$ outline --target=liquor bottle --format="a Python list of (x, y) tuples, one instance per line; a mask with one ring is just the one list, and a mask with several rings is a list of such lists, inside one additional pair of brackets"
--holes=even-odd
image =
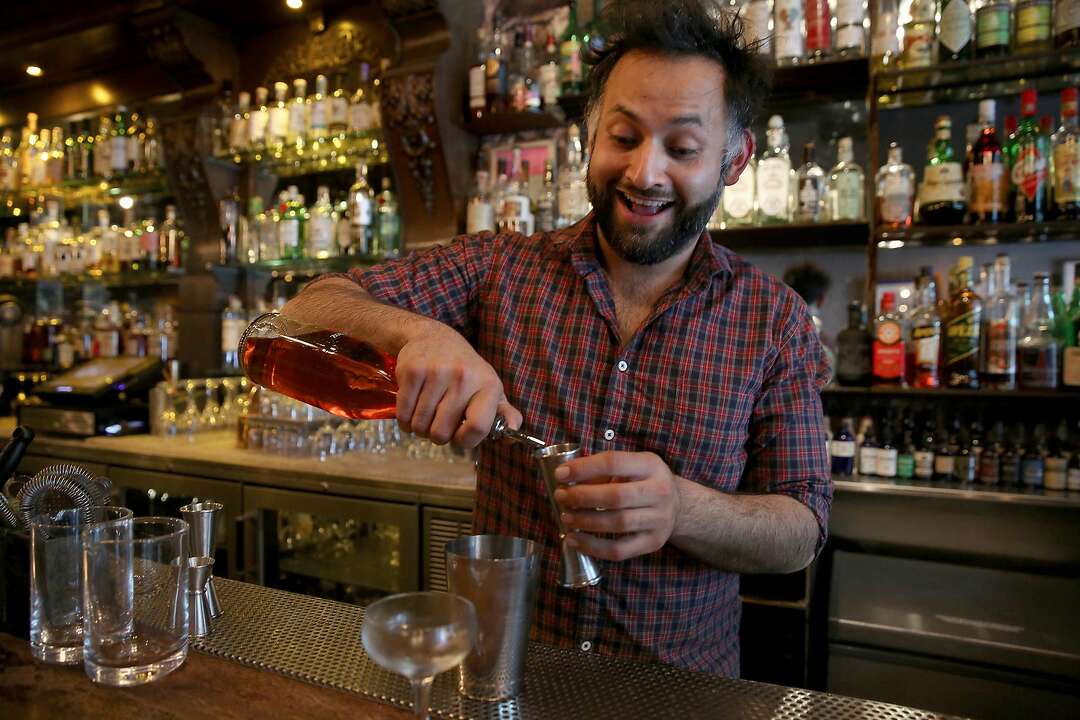
[(338, 72), (333, 78), (333, 91), (329, 99), (328, 126), (330, 135), (344, 138), (348, 130), (349, 99), (344, 86), (344, 75)]
[(261, 157), (260, 153), (265, 150), (265, 138), (269, 117), (269, 110), (267, 106), (268, 89), (260, 86), (255, 89), (254, 107), (249, 116), (249, 146), (251, 151), (255, 153), (257, 157)]
[(832, 19), (828, 0), (805, 0), (804, 7), (807, 58), (811, 62), (817, 62), (825, 59), (830, 55), (832, 48), (831, 25)]
[[(64, 143), (64, 150), (62, 180), (72, 180), (79, 179), (79, 148), (84, 141), (79, 129), (79, 123), (73, 122), (68, 124), (68, 130)], [(222, 142), (216, 135), (214, 139), (215, 144)], [(3, 180), (0, 178), (0, 189), (3, 189)], [(4, 141), (0, 137), (0, 145)]]
[(848, 326), (837, 334), (837, 381), (843, 386), (870, 386), (872, 379), (872, 338), (866, 326), (865, 313), (862, 304), (853, 300), (848, 307)]
[(561, 83), (558, 48), (553, 34), (548, 33), (545, 45), (543, 58), (538, 67), (539, 87), (542, 105), (545, 110), (549, 112), (553, 111), (557, 106), (561, 91)]
[(1028, 51), (1049, 49), (1052, 45), (1053, 33), (1053, 17), (1051, 0), (1017, 0), (1015, 12), (1016, 30), (1015, 46), (1018, 51)]
[(247, 325), (242, 302), (238, 296), (231, 295), (225, 308), (222, 313), (221, 330), (222, 369), (235, 372), (240, 371), (239, 346), (241, 337)]
[(309, 135), (311, 143), (316, 143), (326, 138), (328, 131), (329, 114), (328, 109), (329, 101), (327, 96), (328, 92), (328, 83), (325, 75), (319, 74), (316, 78), (314, 95), (308, 100)]
[(1045, 488), (1055, 490), (1067, 490), (1067, 475), (1069, 459), (1068, 446), (1068, 429), (1066, 420), (1062, 418), (1054, 435), (1050, 437), (1047, 447), (1048, 451), (1045, 458), (1045, 467), (1044, 484)]
[(833, 437), (830, 443), (831, 469), (832, 473), (836, 475), (850, 476), (854, 474), (856, 443), (854, 428), (854, 420), (849, 417), (844, 417), (841, 423), (841, 427)]
[[(749, 45), (754, 47), (758, 55), (772, 56), (771, 40), (773, 32), (773, 25), (771, 0), (748, 0), (743, 9), (744, 37)], [(857, 2), (861, 4), (861, 0), (844, 0), (848, 2)]]
[(466, 233), (471, 234), (495, 230), (495, 218), (494, 209), (488, 189), (490, 180), (488, 171), (480, 169), (476, 173), (474, 187), (468, 200), (466, 218)]
[(400, 219), (397, 199), (391, 188), (391, 182), (389, 177), (382, 177), (382, 190), (376, 198), (377, 249), (375, 254), (381, 257), (398, 257), (401, 253), (401, 232)]
[(771, 224), (790, 223), (792, 219), (792, 203), (791, 199), (792, 167), (789, 152), (789, 144), (782, 117), (778, 115), (774, 115), (769, 118), (766, 134), (767, 144), (758, 162), (757, 171), (757, 188), (758, 220), (759, 224)]
[(935, 7), (936, 3), (932, 0), (912, 0), (910, 7), (910, 21), (904, 25), (903, 54), (902, 60), (904, 69), (928, 67), (932, 65), (934, 61), (935, 27)]
[(1078, 89), (1073, 87), (1062, 90), (1061, 98), (1061, 125), (1051, 138), (1053, 173), (1053, 197), (1057, 219), (1080, 220), (1080, 126), (1078, 126)]
[(955, 461), (955, 473), (957, 481), (966, 484), (973, 484), (977, 481), (979, 455), (973, 445), (973, 438), (967, 429), (960, 429), (958, 436), (958, 442)]
[(1045, 460), (1046, 454), (1045, 439), (1045, 427), (1041, 424), (1037, 424), (1031, 438), (1024, 451), (1020, 461), (1021, 469), (1021, 481), (1023, 486), (1031, 488), (1043, 488), (1045, 483)]
[(804, 40), (805, 32), (805, 24), (803, 4), (803, 0), (774, 0), (773, 9), (773, 34), (774, 58), (777, 65), (784, 66), (801, 64), (806, 58), (806, 49)]
[[(552, 163), (548, 160), (545, 164), (542, 189), (537, 201), (536, 230), (543, 232), (549, 232), (555, 230), (555, 218), (557, 202), (556, 196), (554, 171)], [(490, 207), (490, 200), (485, 197), (488, 206)], [(485, 176), (485, 186), (487, 180)]]
[(722, 215), (725, 227), (746, 226), (751, 225), (755, 222), (756, 202), (756, 175), (757, 163), (755, 158), (751, 157), (734, 185), (729, 186), (724, 189), (721, 201)]
[(797, 171), (796, 180), (796, 189), (797, 205), (795, 215), (795, 221), (803, 223), (817, 223), (825, 220), (826, 181), (824, 171), (815, 161), (815, 147), (813, 142), (804, 145), (803, 152), (803, 163)]
[(1059, 380), (1058, 368), (1059, 342), (1053, 333), (1054, 321), (1054, 313), (1050, 300), (1050, 278), (1046, 272), (1036, 273), (1031, 305), (1028, 309), (1024, 326), (1017, 344), (1017, 354), (1020, 386), (1024, 388), (1057, 388)]
[(938, 33), (938, 62), (943, 63), (968, 60), (972, 58), (974, 53), (974, 16), (968, 0), (942, 0)]
[(1059, 0), (1055, 5), (1054, 18), (1054, 45), (1059, 48), (1080, 46), (1080, 0)]
[(287, 204), (287, 192), (283, 191), (271, 201), (269, 210), (265, 212), (266, 217), (261, 226), (259, 239), (259, 256), (262, 261), (280, 260), (282, 256), (280, 231), (283, 214)]
[(962, 223), (967, 209), (962, 166), (955, 160), (951, 140), (951, 132), (952, 124), (949, 116), (943, 115), (938, 117), (935, 123), (935, 138), (928, 149), (928, 162), (924, 170), (924, 177), (920, 195), (920, 220), (924, 223), (934, 225), (949, 225)]
[(980, 336), (982, 317), (982, 301), (972, 288), (973, 280), (972, 257), (963, 255), (959, 260), (953, 277), (955, 290), (949, 300), (945, 318), (944, 333), (943, 372), (946, 386), (950, 388), (964, 388), (979, 389), (978, 371), (980, 366)]
[(222, 91), (218, 101), (213, 119), (212, 136), (212, 151), (215, 156), (221, 157), (227, 155), (230, 151), (231, 125), (234, 114), (232, 81), (225, 79), (222, 83)]
[(902, 442), (898, 450), (896, 477), (900, 479), (910, 479), (914, 477), (915, 465), (914, 457), (915, 449), (911, 431), (905, 430), (902, 437)]
[(145, 116), (140, 110), (136, 109), (129, 116), (129, 121), (127, 127), (127, 173), (139, 173), (143, 171), (142, 165), (144, 156), (142, 151), (145, 138)]
[(1046, 218), (1048, 207), (1048, 173), (1049, 139), (1041, 130), (1036, 118), (1036, 106), (1037, 94), (1035, 89), (1029, 88), (1024, 90), (1021, 97), (1022, 113), (1023, 117), (1016, 133), (1016, 157), (1012, 172), (1012, 181), (1016, 189), (1015, 204), (1015, 217), (1017, 222), (1043, 222)]
[(858, 461), (857, 474), (864, 476), (878, 476), (878, 453), (879, 447), (875, 435), (873, 419), (867, 416), (860, 420), (860, 431), (857, 436), (857, 449)]
[(334, 209), (330, 199), (328, 186), (319, 186), (317, 190), (317, 199), (310, 212), (308, 239), (308, 257), (319, 259), (324, 259), (335, 255)]
[(1014, 487), (1022, 485), (1021, 472), (1021, 462), (1024, 452), (1025, 442), (1024, 437), (1025, 433), (1023, 424), (1015, 423), (1012, 434), (1003, 445), (1004, 449), (1001, 455), (1000, 474), (1002, 486)]
[(370, 65), (365, 62), (360, 64), (356, 90), (350, 100), (349, 110), (348, 129), (350, 134), (355, 136), (366, 133), (380, 125), (380, 120), (373, 88), (370, 78)]
[(63, 181), (64, 177), (63, 167), (64, 149), (64, 138), (62, 128), (57, 126), (52, 128), (49, 141), (46, 164), (46, 183), (50, 185), (58, 185)]
[(1006, 210), (1007, 216), (1010, 221), (1014, 219), (1016, 202), (1016, 188), (1013, 174), (1016, 170), (1017, 148), (1017, 133), (1018, 123), (1016, 117), (1012, 115), (1006, 115), (1004, 122), (1004, 130), (1005, 140), (1002, 146), (1009, 177), (1006, 199)]
[(289, 118), (290, 112), (286, 102), (288, 86), (285, 82), (274, 82), (274, 100), (269, 109), (266, 136), (266, 144), (269, 151), (279, 155), (283, 150), (289, 135)]
[(876, 4), (876, 13), (872, 27), (871, 50), (871, 63), (873, 67), (889, 68), (895, 65), (900, 55), (898, 36), (899, 20), (899, 7), (898, 0), (882, 0)]
[(515, 112), (526, 112), (528, 108), (526, 85), (528, 77), (528, 67), (524, 61), (524, 33), (519, 31), (514, 34), (514, 43), (511, 51), (507, 79), (507, 93), (509, 109)]
[(917, 281), (917, 304), (911, 320), (911, 340), (913, 347), (914, 364), (913, 383), (914, 387), (931, 389), (940, 387), (941, 320), (937, 308), (936, 284), (929, 268), (925, 268)]
[(250, 138), (248, 130), (250, 122), (250, 93), (241, 90), (238, 94), (237, 106), (229, 126), (229, 152), (235, 156), (248, 148)]
[(890, 479), (897, 477), (898, 473), (898, 463), (899, 451), (895, 442), (895, 434), (891, 424), (887, 421), (883, 426), (881, 443), (877, 451), (876, 464), (876, 474), (880, 477)]
[(853, 162), (853, 143), (851, 137), (842, 137), (837, 142), (838, 162), (831, 170), (828, 178), (829, 218), (833, 221), (859, 221), (865, 219), (865, 178), (862, 168)]
[(905, 347), (904, 330), (901, 318), (896, 312), (896, 301), (894, 292), (885, 292), (882, 296), (879, 316), (875, 320), (873, 339), (873, 385), (903, 385), (905, 377)]
[(1002, 222), (1006, 219), (1009, 179), (1008, 162), (997, 136), (995, 126), (995, 100), (987, 99), (979, 102), (979, 122), (983, 127), (980, 136), (973, 146), (970, 174), (970, 184), (971, 188), (970, 203), (971, 219), (976, 222)]
[(6, 127), (0, 136), (0, 191), (11, 192), (17, 189), (19, 172), (15, 143), (12, 130)]
[(893, 141), (889, 146), (887, 161), (879, 170), (876, 177), (876, 187), (878, 224), (886, 228), (896, 229), (911, 226), (914, 196), (914, 174), (911, 166), (903, 162), (901, 148)]
[(994, 271), (989, 280), (987, 288), (987, 298), (984, 308), (983, 347), (982, 353), (983, 361), (980, 377), (981, 386), (992, 389), (1009, 390), (1016, 388), (1016, 351), (1019, 320), (1016, 297), (1011, 293), (1010, 274), (1010, 262), (1007, 255), (999, 254), (994, 264)]
[(1009, 0), (976, 0), (976, 8), (975, 55), (979, 58), (1004, 55), (1008, 54), (1011, 37), (1011, 21), (1012, 7)]
[(84, 180), (91, 180), (94, 176), (94, 156), (96, 147), (96, 138), (89, 119), (87, 119), (82, 122), (80, 133), (81, 141), (79, 145), (79, 152), (77, 178)]
[[(584, 89), (584, 77), (581, 56), (581, 40), (579, 33), (575, 0), (571, 0), (569, 4), (569, 14), (567, 26), (560, 40), (559, 48), (561, 72), (561, 94), (566, 95), (580, 95)], [(489, 82), (491, 77), (489, 66)]]
[(128, 146), (127, 129), (128, 115), (125, 106), (118, 106), (114, 115), (112, 125), (112, 132), (110, 140), (110, 177), (114, 178), (124, 176), (128, 170)]
[(953, 482), (956, 478), (956, 449), (954, 444), (955, 440), (946, 429), (943, 423), (939, 421), (937, 434), (938, 442), (934, 449), (933, 474), (933, 480), (937, 482)]
[[(588, 197), (586, 181), (586, 164), (580, 134), (580, 128), (575, 124), (571, 124), (567, 131), (566, 158), (559, 170), (557, 201), (558, 213), (556, 221), (556, 228), (563, 228), (578, 222), (592, 209)], [(497, 217), (501, 214), (499, 205), (496, 201), (495, 212)]]
[(282, 259), (301, 259), (304, 255), (307, 226), (306, 221), (307, 212), (296, 186), (289, 186), (287, 192), (285, 206), (282, 211), (278, 225), (279, 241)]
[(1067, 490), (1072, 491), (1080, 491), (1080, 433), (1074, 433), (1071, 450), (1072, 456), (1067, 466), (1066, 479)]
[(861, 0), (837, 0), (835, 7), (836, 29), (834, 48), (837, 54), (842, 57), (863, 57), (866, 53), (866, 4)]
[(486, 68), (488, 55), (490, 51), (488, 34), (486, 28), (482, 27), (476, 29), (475, 41), (474, 61), (470, 66), (468, 72), (468, 115), (470, 119), (477, 120), (484, 118), (487, 114), (486, 83)]
[(994, 486), (1001, 484), (1001, 457), (1003, 450), (1001, 440), (1003, 429), (999, 423), (989, 435), (988, 440), (979, 456), (977, 480), (981, 484)]
[(306, 96), (307, 81), (302, 78), (296, 78), (293, 82), (294, 92), (288, 106), (288, 123), (287, 144), (301, 150), (307, 144), (308, 132), (308, 108)]
[(540, 112), (543, 106), (542, 89), (542, 77), (541, 70), (544, 64), (536, 62), (537, 56), (534, 41), (533, 25), (527, 25), (524, 32), (524, 43), (521, 58), (521, 62), (525, 78), (525, 107), (528, 112)]

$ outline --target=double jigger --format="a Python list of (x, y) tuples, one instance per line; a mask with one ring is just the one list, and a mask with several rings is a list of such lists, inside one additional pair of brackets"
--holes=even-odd
[(189, 633), (195, 637), (205, 636), (210, 630), (209, 619), (216, 618), (223, 614), (213, 581), (213, 572), (216, 532), (223, 504), (214, 502), (195, 502), (179, 508), (182, 517), (189, 525), (188, 544), (187, 576), (184, 589), (187, 593)]
[(549, 502), (559, 533), (561, 553), (560, 574), (560, 585), (569, 588), (582, 588), (598, 584), (602, 577), (593, 558), (567, 545), (566, 540), (568, 532), (561, 518), (562, 514), (554, 496), (559, 484), (554, 477), (555, 470), (564, 463), (579, 456), (581, 451), (580, 444), (573, 443), (549, 444), (531, 435), (508, 427), (505, 418), (500, 415), (496, 418), (488, 438), (495, 440), (504, 438), (533, 448), (533, 456), (539, 464), (540, 473), (546, 489)]

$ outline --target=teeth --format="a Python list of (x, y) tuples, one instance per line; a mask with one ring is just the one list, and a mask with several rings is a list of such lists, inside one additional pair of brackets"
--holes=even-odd
[(666, 204), (671, 201), (648, 199), (650, 200), (640, 199), (623, 192), (622, 194), (630, 201), (636, 204), (652, 207), (659, 207)]

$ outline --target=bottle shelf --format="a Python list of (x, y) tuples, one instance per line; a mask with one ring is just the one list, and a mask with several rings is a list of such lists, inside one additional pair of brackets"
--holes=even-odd
[(832, 59), (795, 66), (774, 67), (772, 92), (767, 102), (771, 106), (820, 100), (865, 100), (870, 83), (869, 60), (865, 57)]
[(57, 283), (66, 288), (74, 288), (93, 283), (102, 285), (109, 288), (119, 288), (171, 287), (178, 285), (183, 276), (183, 272), (151, 271), (132, 271), (134, 272), (94, 274), (88, 273), (73, 275), (63, 275), (55, 277), (35, 278), (18, 277), (14, 278), (0, 278), (0, 291), (14, 291), (36, 287), (39, 283)]
[(315, 142), (303, 148), (288, 147), (280, 150), (246, 151), (237, 154), (216, 156), (214, 160), (237, 166), (252, 166), (261, 171), (272, 173), (280, 177), (292, 177), (344, 170), (353, 171), (357, 162), (363, 161), (371, 165), (383, 165), (389, 162), (388, 152), (380, 130), (350, 135), (336, 135)]
[(971, 500), (1012, 503), (1026, 505), (1080, 508), (1080, 492), (1075, 491), (970, 483), (935, 481), (919, 479), (884, 478), (877, 476), (851, 475), (839, 475), (834, 474), (832, 478), (835, 489), (840, 491), (877, 493), (906, 496), (916, 496), (964, 501)]
[(1068, 242), (1080, 240), (1080, 221), (1061, 220), (1042, 223), (1008, 223), (947, 226), (914, 226), (900, 230), (888, 230), (880, 229), (875, 232), (875, 240), (879, 249), (894, 250), (910, 246), (951, 246), (1013, 244), (1025, 244), (1045, 242)]
[(166, 176), (162, 173), (149, 173), (111, 179), (74, 180), (55, 185), (37, 186), (27, 186), (14, 191), (0, 192), (0, 199), (11, 207), (21, 199), (35, 196), (56, 197), (66, 203), (95, 202), (115, 202), (122, 196), (164, 195), (170, 192)]
[(1023, 401), (1077, 403), (1080, 399), (1080, 388), (998, 390), (984, 389), (975, 390), (943, 388), (930, 389), (903, 387), (879, 387), (828, 386), (822, 390), (822, 399), (888, 399), (892, 398), (922, 400), (947, 399), (961, 399), (978, 402), (1000, 402)]
[(214, 269), (226, 271), (231, 270), (269, 273), (274, 277), (290, 275), (304, 277), (310, 277), (329, 272), (345, 272), (355, 267), (366, 267), (389, 258), (364, 255), (350, 255), (324, 258), (286, 259), (229, 265), (217, 265)]
[(571, 120), (560, 112), (506, 112), (487, 115), (479, 119), (468, 119), (465, 124), (465, 129), (473, 135), (484, 136), (510, 134), (532, 131), (540, 131), (565, 127)]
[(1052, 92), (1076, 84), (1080, 78), (1080, 49), (1072, 48), (1031, 52), (903, 70), (878, 71), (873, 77), (874, 89), (879, 109), (892, 109), (961, 102), (973, 102), (987, 98), (1016, 95), (1026, 88), (1033, 87), (1042, 92)]
[(791, 224), (736, 227), (710, 231), (714, 240), (731, 249), (748, 250), (781, 250), (805, 247), (817, 248), (836, 247), (866, 247), (869, 235), (869, 225), (865, 222), (842, 222), (838, 223), (806, 224)]

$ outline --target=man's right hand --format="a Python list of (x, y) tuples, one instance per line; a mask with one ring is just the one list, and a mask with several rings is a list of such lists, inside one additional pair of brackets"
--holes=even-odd
[(399, 387), (397, 399), (397, 419), (402, 429), (442, 445), (452, 441), (459, 447), (474, 448), (488, 435), (497, 414), (504, 415), (510, 428), (518, 429), (522, 422), (522, 414), (508, 402), (500, 379), (492, 366), (483, 359), (459, 333), (441, 324), (429, 323), (403, 345), (397, 356), (396, 377)]

